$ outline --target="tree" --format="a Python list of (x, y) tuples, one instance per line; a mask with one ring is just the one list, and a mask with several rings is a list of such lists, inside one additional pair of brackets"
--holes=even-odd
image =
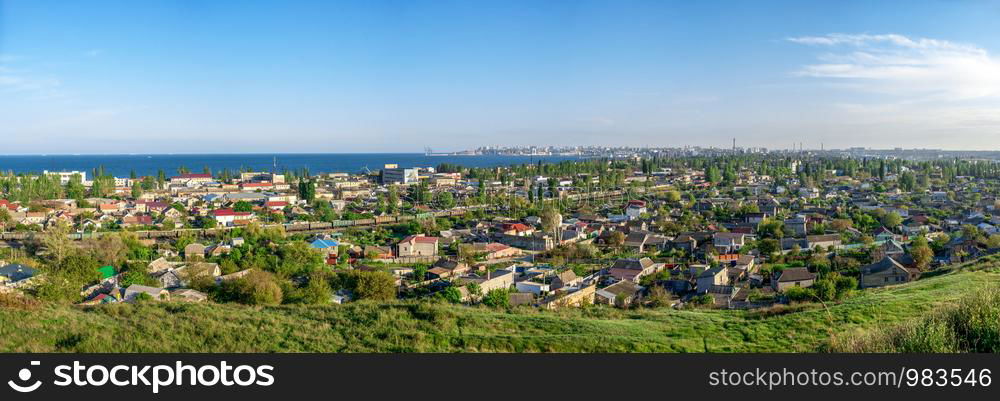
[(0, 231), (5, 230), (13, 221), (13, 220), (6, 207), (0, 207)]
[(311, 203), (315, 198), (316, 189), (314, 181), (308, 180), (299, 180), (298, 187), (299, 197), (304, 200)]
[(986, 242), (987, 246), (991, 249), (1000, 248), (1000, 234), (993, 234), (991, 235), (990, 235)]
[(555, 239), (559, 240), (557, 233), (557, 231), (561, 223), (561, 216), (557, 210), (553, 207), (546, 207), (541, 214), (541, 222), (544, 230), (548, 233), (552, 234)]
[(843, 232), (851, 228), (853, 223), (850, 219), (835, 219), (829, 224), (833, 229), (839, 232)]
[(457, 257), (463, 262), (469, 265), (473, 264), (475, 261), (478, 253), (474, 245), (470, 244), (460, 244), (458, 247)]
[(101, 263), (105, 265), (120, 266), (126, 260), (128, 253), (128, 248), (123, 240), (122, 236), (118, 233), (106, 233), (97, 239), (89, 241), (91, 254)]
[(784, 234), (784, 222), (779, 220), (767, 218), (762, 220), (758, 225), (758, 233), (765, 237), (781, 239)]
[(413, 280), (418, 282), (422, 282), (426, 278), (426, 274), (428, 270), (426, 266), (419, 265), (414, 267), (413, 272)]
[(970, 224), (966, 224), (961, 227), (961, 237), (966, 240), (973, 241), (977, 241), (981, 238), (982, 234), (980, 230), (975, 226)]
[(137, 182), (135, 183), (134, 183), (131, 189), (131, 195), (133, 199), (137, 199), (141, 197), (143, 193), (143, 190), (141, 184)]
[(327, 281), (318, 275), (311, 275), (307, 285), (302, 289), (301, 300), (304, 303), (314, 305), (325, 305), (331, 303), (332, 299), (332, 290)]
[(758, 250), (764, 255), (770, 255), (775, 253), (780, 250), (780, 244), (777, 239), (771, 238), (767, 238), (758, 242)]
[(928, 244), (927, 239), (921, 236), (913, 240), (910, 249), (910, 253), (917, 267), (922, 271), (927, 270), (929, 267), (934, 255), (933, 251)]
[(442, 191), (437, 194), (437, 204), (439, 208), (444, 209), (452, 209), (455, 205), (455, 201), (454, 197), (452, 193), (447, 191)]
[(503, 288), (498, 288), (489, 291), (482, 300), (483, 304), (490, 307), (501, 308), (506, 308), (510, 306), (509, 299), (509, 289)]
[(615, 231), (610, 234), (608, 241), (609, 245), (616, 247), (621, 247), (624, 243), (626, 238), (625, 234), (620, 231)]
[(902, 223), (902, 218), (898, 213), (894, 212), (888, 212), (883, 215), (881, 219), (881, 223), (888, 228), (892, 229), (898, 226)]
[(242, 201), (240, 201), (236, 202), (233, 207), (233, 210), (237, 212), (250, 212), (253, 210), (253, 206), (249, 202), (240, 200)]
[(324, 265), (324, 261), (322, 253), (318, 250), (311, 247), (308, 243), (301, 241), (293, 241), (279, 248), (278, 254), (280, 262), (276, 267), (276, 273), (283, 277), (293, 277), (303, 275), (317, 270)]
[(390, 273), (378, 271), (352, 271), (354, 274), (353, 292), (355, 297), (360, 300), (369, 299), (379, 301), (386, 301), (396, 299), (396, 289), (395, 280)]
[(835, 284), (830, 280), (822, 279), (815, 282), (812, 287), (814, 294), (815, 292), (816, 297), (823, 301), (832, 301), (836, 299), (837, 295), (837, 289)]
[(456, 286), (452, 285), (442, 290), (439, 294), (442, 298), (452, 303), (462, 303), (462, 296), (460, 290)]
[(60, 222), (55, 225), (47, 229), (41, 237), (40, 242), (41, 246), (45, 249), (48, 259), (55, 264), (61, 263), (75, 248), (71, 240), (68, 236), (71, 229), (67, 223)]
[(252, 270), (247, 274), (239, 279), (223, 282), (222, 292), (228, 295), (229, 298), (248, 305), (264, 305), (268, 306), (280, 304), (283, 298), (283, 292), (276, 278), (270, 273), (258, 270)]

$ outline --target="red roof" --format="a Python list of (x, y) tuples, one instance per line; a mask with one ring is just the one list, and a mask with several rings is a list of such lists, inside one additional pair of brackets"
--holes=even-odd
[(270, 187), (274, 185), (270, 183), (242, 183), (244, 184), (240, 184), (244, 187)]
[(284, 207), (289, 205), (289, 203), (284, 201), (268, 201), (270, 202), (266, 202), (266, 206), (269, 207)]
[(410, 242), (430, 244), (435, 244), (439, 241), (439, 237), (416, 236), (410, 236), (405, 238), (400, 242)]
[(187, 179), (202, 178), (206, 178), (210, 179), (213, 178), (211, 174), (199, 173), (190, 173), (188, 174), (182, 174), (178, 176), (173, 177), (173, 178), (178, 179)]
[(491, 252), (497, 252), (505, 250), (510, 248), (510, 247), (504, 244), (496, 243), (490, 243), (485, 245), (485, 247), (486, 251)]
[(0, 206), (5, 207), (11, 211), (16, 211), (17, 207), (14, 203), (9, 202), (9, 201), (4, 199), (0, 199)]
[(502, 227), (503, 231), (508, 231), (513, 230), (519, 232), (523, 232), (531, 230), (531, 228), (523, 223), (505, 223)]
[(219, 209), (211, 212), (214, 216), (248, 216), (252, 214), (249, 212), (237, 212), (232, 209)]

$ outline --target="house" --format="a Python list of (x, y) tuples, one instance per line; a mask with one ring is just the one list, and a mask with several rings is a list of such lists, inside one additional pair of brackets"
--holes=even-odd
[(793, 236), (801, 237), (807, 234), (807, 226), (806, 219), (802, 217), (795, 217), (797, 218), (787, 219), (784, 222), (784, 226), (792, 232)]
[(595, 294), (595, 304), (605, 304), (625, 308), (640, 299), (644, 288), (630, 281), (620, 281), (605, 288), (597, 290)]
[(816, 278), (815, 274), (808, 271), (808, 269), (804, 267), (799, 267), (795, 268), (787, 268), (777, 273), (777, 274), (772, 280), (772, 287), (775, 291), (780, 292), (792, 287), (810, 287), (814, 282)]
[(715, 286), (724, 286), (730, 284), (730, 277), (727, 268), (723, 266), (718, 266), (704, 271), (696, 277), (696, 289), (699, 294), (703, 294), (707, 293)]
[(580, 288), (572, 291), (564, 292), (554, 296), (547, 298), (541, 302), (541, 306), (547, 309), (553, 310), (563, 307), (577, 307), (591, 304), (595, 301), (596, 285), (589, 286)]
[(528, 236), (534, 233), (534, 228), (525, 224), (521, 223), (505, 223), (501, 225), (500, 231), (504, 234), (508, 235), (521, 236)]
[(529, 306), (533, 304), (535, 299), (535, 295), (531, 293), (523, 292), (513, 292), (509, 294), (509, 302), (511, 306), (518, 306), (527, 305)]
[(269, 201), (265, 203), (265, 207), (273, 211), (282, 211), (285, 207), (289, 206), (289, 203), (285, 201)]
[(824, 251), (831, 247), (836, 248), (842, 246), (842, 240), (839, 234), (826, 234), (824, 235), (810, 235), (806, 236), (806, 241), (809, 249), (814, 249), (818, 246)]
[(645, 251), (645, 247), (650, 238), (650, 234), (648, 232), (638, 231), (633, 231), (628, 234), (624, 242), (624, 246), (630, 249), (634, 249), (641, 253)]
[(204, 302), (208, 300), (208, 295), (202, 292), (196, 290), (190, 289), (177, 289), (170, 292), (170, 299), (175, 301), (190, 302)]
[(421, 235), (412, 235), (405, 238), (397, 244), (397, 255), (401, 257), (418, 256), (437, 256), (438, 252), (438, 246), (439, 238), (435, 237), (429, 237)]
[(713, 243), (715, 247), (720, 248), (720, 251), (727, 253), (735, 253), (743, 246), (748, 235), (743, 233), (721, 232), (716, 232), (713, 237)]
[(392, 248), (385, 246), (366, 245), (363, 250), (363, 257), (370, 259), (389, 259), (393, 258)]
[(499, 243), (487, 243), (483, 244), (474, 244), (475, 248), (477, 252), (484, 253), (487, 259), (499, 259), (513, 257), (521, 255), (522, 251), (520, 249)]
[(147, 272), (153, 274), (171, 269), (178, 266), (183, 263), (177, 262), (169, 262), (165, 257), (161, 257), (151, 262), (150, 262), (147, 268)]
[(145, 294), (155, 300), (170, 300), (170, 294), (166, 289), (146, 286), (137, 284), (133, 284), (126, 289), (124, 295), (123, 300), (126, 302), (136, 302), (138, 297), (142, 294)]
[(172, 184), (205, 183), (211, 182), (214, 180), (211, 174), (189, 173), (187, 174), (183, 174), (176, 176), (170, 178), (171, 185)]
[(205, 245), (197, 243), (193, 243), (185, 246), (184, 251), (185, 259), (190, 260), (196, 258), (204, 258), (206, 250), (207, 249)]
[(128, 227), (133, 226), (148, 226), (153, 225), (153, 221), (151, 216), (145, 215), (133, 215), (131, 216), (127, 216), (122, 219), (121, 225)]
[(583, 280), (577, 276), (573, 270), (566, 270), (559, 273), (551, 280), (550, 287), (553, 291), (568, 287), (575, 287), (580, 285)]
[(218, 224), (225, 226), (229, 226), (248, 221), (253, 218), (253, 214), (250, 212), (238, 212), (231, 209), (218, 209), (210, 212), (210, 215), (216, 220)]
[(551, 285), (547, 284), (539, 283), (531, 281), (519, 281), (521, 282), (516, 282), (515, 287), (516, 291), (522, 293), (528, 293), (536, 295), (540, 295), (551, 291)]
[(646, 202), (641, 200), (633, 200), (629, 201), (625, 209), (625, 215), (631, 220), (638, 219), (642, 215), (647, 212)]
[(907, 268), (891, 257), (885, 256), (879, 261), (861, 268), (859, 284), (861, 288), (867, 288), (878, 287), (908, 282), (917, 279), (920, 270)]
[(874, 237), (877, 242), (883, 242), (897, 239), (894, 233), (885, 227), (880, 227), (874, 231)]
[[(445, 278), (453, 275), (455, 276), (466, 273), (470, 270), (469, 265), (461, 262), (445, 258), (438, 259), (428, 271), (433, 278)], [(443, 268), (444, 272), (440, 272)]]
[(499, 289), (507, 289), (514, 286), (514, 276), (513, 272), (506, 270), (498, 270), (491, 272), (487, 272), (485, 276), (468, 276), (460, 278), (460, 282), (465, 283), (477, 283), (479, 286), (483, 294), (489, 293), (491, 291)]
[(629, 281), (638, 282), (641, 277), (658, 272), (665, 265), (654, 263), (650, 258), (643, 258), (639, 259), (620, 259), (615, 262), (609, 270), (608, 275), (619, 281), (625, 280)]
[(311, 248), (319, 250), (324, 253), (325, 256), (337, 255), (339, 243), (337, 241), (329, 239), (317, 239), (310, 243)]
[(30, 279), (38, 274), (37, 270), (28, 266), (20, 264), (9, 264), (0, 268), (0, 286), (13, 286)]

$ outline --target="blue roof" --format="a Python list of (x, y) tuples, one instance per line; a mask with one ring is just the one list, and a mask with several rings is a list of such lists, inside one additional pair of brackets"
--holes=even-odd
[(318, 239), (311, 243), (312, 248), (323, 249), (332, 247), (336, 247), (339, 245), (338, 242), (332, 240)]
[(0, 268), (0, 276), (5, 277), (12, 282), (15, 282), (30, 278), (36, 275), (37, 271), (31, 267), (19, 264), (10, 264)]

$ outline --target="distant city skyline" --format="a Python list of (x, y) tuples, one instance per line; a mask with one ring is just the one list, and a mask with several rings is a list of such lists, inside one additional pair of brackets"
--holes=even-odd
[(801, 142), (806, 149), (835, 148), (993, 150), (1000, 144), (1000, 3), (973, 1), (872, 2), (730, 1), (415, 1), (149, 2), (105, 1), (51, 4), (11, 0), (0, 2), (0, 154), (380, 153), (466, 150), (486, 145), (569, 146), (729, 147), (734, 136), (738, 146), (786, 149)]

